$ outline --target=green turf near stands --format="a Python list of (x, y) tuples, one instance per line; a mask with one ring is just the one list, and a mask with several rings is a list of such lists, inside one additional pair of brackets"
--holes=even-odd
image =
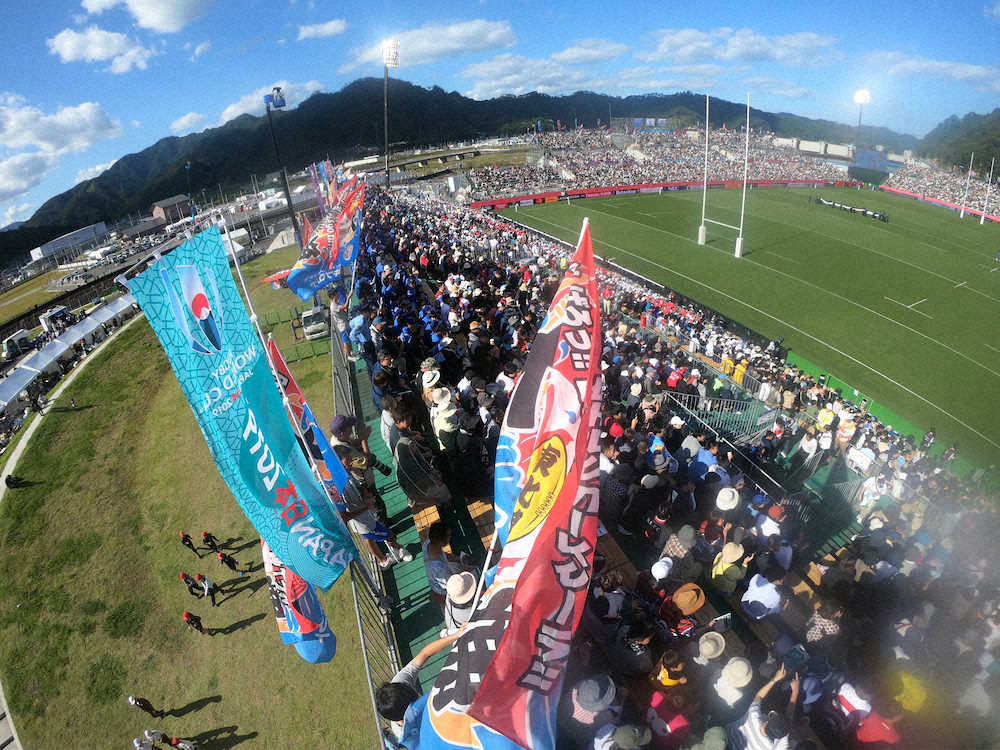
[[(221, 595), (218, 609), (190, 597), (178, 579), (178, 571), (202, 572), (221, 584), (233, 578), (207, 555), (200, 560), (179, 544), (177, 532), (183, 528), (196, 537), (203, 528), (250, 545), (257, 536), (223, 481), (161, 347), (145, 320), (137, 322), (87, 365), (40, 426), (17, 466), (17, 474), (39, 484), (7, 492), (0, 510), (0, 671), (13, 718), (25, 747), (124, 747), (145, 728), (160, 728), (179, 737), (220, 730), (219, 737), (198, 743), (204, 747), (308, 747), (368, 748), (376, 745), (349, 575), (320, 597), (339, 646), (332, 663), (309, 665), (279, 637), (266, 587), (260, 586), (261, 572), (235, 582), (239, 593)], [(242, 266), (259, 315), (287, 308), (296, 302), (289, 290), (275, 290), (258, 279), (295, 261), (295, 253), (271, 254)], [(322, 425), (333, 416), (329, 357), (316, 355), (290, 366)], [(153, 720), (125, 704), (129, 693), (146, 697), (159, 706), (178, 709), (206, 697), (183, 715)], [(209, 637), (185, 632), (180, 614), (185, 608), (202, 616), (206, 628), (240, 626), (228, 634)], [(252, 545), (236, 554), (241, 563), (260, 565), (259, 547)], [(293, 340), (287, 323), (275, 330), (279, 344), (286, 352)], [(71, 395), (81, 408), (67, 409)]]
[[(596, 253), (703, 303), (770, 337), (784, 337), (785, 345), (923, 429), (934, 427), (940, 443), (959, 442), (959, 454), (979, 466), (995, 463), (1000, 455), (1000, 422), (995, 417), (1000, 380), (1000, 272), (994, 257), (1000, 245), (998, 227), (908, 199), (867, 190), (766, 188), (751, 190), (747, 196), (744, 258), (734, 259), (735, 232), (709, 224), (707, 246), (696, 245), (701, 208), (701, 192), (599, 198), (524, 207), (502, 213), (540, 230), (575, 243), (584, 217), (590, 218)], [(740, 190), (711, 190), (707, 216), (733, 225), (739, 222)], [(889, 213), (889, 224), (814, 203), (816, 196)]]

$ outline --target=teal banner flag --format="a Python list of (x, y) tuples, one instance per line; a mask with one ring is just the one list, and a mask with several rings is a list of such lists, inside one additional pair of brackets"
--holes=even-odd
[(189, 240), (127, 283), (165, 350), (224, 480), (256, 529), (281, 561), (303, 579), (326, 592), (356, 555), (356, 549), (345, 526), (313, 474), (293, 432), (264, 349), (236, 287), (218, 229), (213, 227)]

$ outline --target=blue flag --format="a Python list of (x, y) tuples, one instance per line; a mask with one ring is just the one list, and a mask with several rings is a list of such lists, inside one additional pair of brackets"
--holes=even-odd
[(312, 473), (294, 435), (261, 342), (237, 291), (218, 229), (213, 227), (189, 240), (128, 283), (162, 345), (187, 398), (221, 474), (248, 518), (279, 559), (298, 575), (326, 592), (357, 554), (346, 527)]

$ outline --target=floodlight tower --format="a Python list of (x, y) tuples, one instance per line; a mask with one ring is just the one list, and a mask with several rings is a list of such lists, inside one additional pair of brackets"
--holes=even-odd
[(272, 109), (283, 109), (286, 105), (286, 100), (280, 86), (274, 86), (271, 93), (264, 96), (265, 107), (274, 150), (282, 181), (288, 209), (297, 245), (301, 253), (303, 248), (302, 237), (294, 207), (287, 175), (287, 171), (281, 159), (277, 137), (273, 126)]
[(387, 39), (382, 42), (381, 49), (384, 66), (384, 163), (386, 186), (387, 191), (390, 186), (389, 157), (388, 122), (388, 71), (390, 67), (395, 68), (399, 66), (399, 44), (398, 40)]
[(863, 106), (870, 103), (871, 99), (871, 91), (865, 88), (857, 90), (854, 94), (854, 101), (859, 107), (859, 113), (856, 138), (855, 147), (855, 160), (857, 160), (857, 149), (860, 144), (861, 136), (861, 129)]

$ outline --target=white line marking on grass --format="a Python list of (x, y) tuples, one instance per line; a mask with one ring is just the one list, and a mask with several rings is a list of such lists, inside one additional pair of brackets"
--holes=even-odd
[[(885, 299), (894, 303), (904, 308), (908, 309), (929, 319), (934, 319), (933, 317), (913, 308), (913, 307), (892, 298), (884, 296)], [(919, 304), (918, 302), (913, 304)]]
[[(880, 312), (826, 288), (787, 273), (779, 269), (744, 256), (739, 262), (755, 265), (839, 299), (905, 329), (927, 340), (940, 346), (975, 365), (1000, 378), (1000, 372), (991, 368), (968, 355), (935, 338)], [(596, 209), (592, 211), (600, 213), (683, 240), (691, 244), (697, 245), (696, 241), (667, 230)], [(730, 252), (709, 245), (704, 246), (724, 255), (728, 258), (735, 260)]]
[[(878, 370), (821, 339), (776, 316), (694, 278), (628, 250), (604, 241), (598, 241), (603, 244), (655, 267), (659, 268), (712, 291), (743, 306), (784, 325), (800, 334), (837, 353), (910, 394), (977, 435), (995, 447), (1000, 449), (1000, 445), (965, 422), (920, 394)], [(566, 226), (536, 215), (536, 219), (557, 227), (564, 231), (575, 231)]]
[(966, 285), (967, 283), (967, 281), (963, 281), (955, 285), (955, 288), (961, 287)]
[(986, 347), (996, 352), (1000, 353), (1000, 349), (996, 348), (989, 344), (984, 344)]
[(927, 298), (924, 298), (920, 300), (916, 302), (915, 302), (908, 306), (911, 310), (912, 309), (917, 305), (921, 304), (923, 302), (927, 301)]
[[(826, 233), (816, 229), (755, 215), (753, 218), (797, 229), (802, 229), (807, 232), (813, 233), (881, 256), (899, 263), (907, 265), (959, 286), (957, 281), (938, 272), (907, 260)], [(965, 287), (970, 291), (993, 301), (1000, 302), (1000, 298), (994, 297), (971, 287)], [(885, 231), (890, 231), (881, 227), (872, 227)], [(929, 247), (933, 248), (935, 246), (920, 242)], [(722, 210), (734, 210), (722, 206)]]
[(780, 254), (769, 250), (765, 250), (764, 253), (772, 255), (786, 261), (791, 262), (797, 264), (801, 264), (801, 261), (796, 260), (791, 258), (789, 258)]

